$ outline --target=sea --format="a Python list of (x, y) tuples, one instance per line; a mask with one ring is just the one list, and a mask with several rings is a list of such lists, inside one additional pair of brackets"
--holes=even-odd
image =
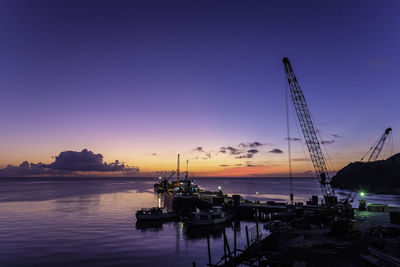
[[(157, 179), (149, 178), (0, 178), (0, 266), (176, 266), (193, 266), (193, 262), (198, 266), (205, 266), (208, 262), (207, 235), (209, 239), (212, 264), (218, 262), (223, 254), (223, 228), (232, 249), (234, 238), (234, 226), (230, 224), (205, 230), (192, 229), (180, 221), (142, 225), (136, 222), (135, 211), (145, 207), (163, 206), (162, 196), (153, 192), (153, 185)], [(193, 180), (201, 189), (217, 191), (219, 186), (227, 195), (238, 194), (249, 200), (289, 202), (290, 180), (286, 178), (199, 178)], [(304, 202), (314, 195), (321, 197), (321, 190), (316, 180), (309, 178), (293, 178), (293, 189), (295, 200)], [(368, 202), (400, 206), (400, 196), (371, 194), (367, 193), (365, 197)], [(251, 233), (255, 226), (255, 222), (241, 222), (236, 226), (237, 248), (242, 249), (246, 246), (246, 225)], [(348, 191), (337, 191), (339, 198), (347, 197)]]

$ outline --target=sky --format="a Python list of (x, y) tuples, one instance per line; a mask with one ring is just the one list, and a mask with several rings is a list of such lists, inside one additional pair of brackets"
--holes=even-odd
[[(165, 1), (140, 0), (128, 1), (23, 1), (0, 1), (0, 121), (0, 175), (10, 163), (14, 169), (37, 167), (50, 168), (61, 166), (67, 156), (76, 157), (88, 156), (95, 172), (126, 169), (129, 175), (150, 176), (160, 171), (175, 169), (177, 153), (181, 154), (182, 166), (188, 159), (190, 171), (196, 176), (288, 176), (285, 82), (282, 58), (289, 57), (321, 137), (326, 143), (328, 167), (333, 171), (361, 158), (388, 126), (392, 127), (395, 152), (399, 150), (399, 123), (400, 32), (399, 1)], [(312, 166), (305, 146), (295, 140), (292, 144), (293, 170), (297, 176), (311, 175)], [(290, 105), (290, 129), (292, 138), (303, 138)], [(79, 175), (94, 174), (87, 169), (69, 165), (62, 170), (74, 170)], [(382, 157), (388, 156), (388, 151), (383, 151)]]

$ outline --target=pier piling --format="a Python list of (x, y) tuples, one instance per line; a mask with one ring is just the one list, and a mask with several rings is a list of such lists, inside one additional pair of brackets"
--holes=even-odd
[(210, 248), (210, 238), (208, 234), (207, 237), (207, 242), (208, 252), (209, 266), (212, 267), (211, 255)]
[(250, 244), (249, 239), (248, 226), (247, 225), (245, 226), (246, 232), (246, 238), (247, 246), (248, 248)]

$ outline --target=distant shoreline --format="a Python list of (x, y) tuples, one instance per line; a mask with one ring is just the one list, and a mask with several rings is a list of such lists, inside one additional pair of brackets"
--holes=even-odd
[[(133, 180), (138, 179), (148, 179), (155, 180), (158, 178), (156, 177), (98, 177), (94, 176), (74, 177), (55, 177), (57, 176), (51, 177), (27, 177), (21, 176), (23, 177), (0, 177), (0, 181), (3, 180), (8, 180), (19, 179), (23, 180), (40, 179), (50, 179), (54, 180), (58, 179), (62, 180), (63, 179), (77, 180), (86, 179), (100, 179), (98, 180), (105, 179), (129, 179)], [(288, 177), (194, 177), (189, 179), (291, 179)], [(313, 177), (293, 177), (293, 179), (316, 179)], [(175, 180), (176, 178), (172, 179)]]

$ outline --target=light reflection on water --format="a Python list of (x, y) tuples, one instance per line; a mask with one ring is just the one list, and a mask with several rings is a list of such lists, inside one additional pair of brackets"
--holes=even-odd
[[(147, 224), (137, 224), (134, 214), (140, 208), (162, 205), (162, 200), (152, 191), (153, 179), (43, 179), (32, 180), (17, 179), (0, 180), (0, 264), (24, 266), (39, 265), (58, 265), (62, 266), (81, 265), (123, 265), (136, 266), (140, 265), (155, 266), (191, 266), (192, 261), (196, 261), (198, 266), (205, 266), (207, 259), (207, 244), (205, 240), (207, 233), (211, 235), (212, 256), (214, 263), (223, 254), (222, 227), (218, 226), (202, 231), (190, 229), (184, 223), (178, 222)], [(229, 194), (239, 194), (250, 199), (288, 201), (288, 179), (220, 179), (197, 179), (197, 183), (205, 189), (214, 190), (221, 185), (223, 191)], [(312, 179), (303, 179), (294, 184), (296, 198), (304, 200), (311, 194), (319, 194), (319, 186)], [(243, 248), (246, 240), (244, 226), (255, 224), (241, 222), (238, 234), (238, 248)], [(226, 232), (232, 248), (233, 236), (232, 225), (227, 225)], [(384, 201), (400, 204), (398, 197), (385, 196)], [(376, 202), (380, 200), (380, 196), (368, 196)]]

